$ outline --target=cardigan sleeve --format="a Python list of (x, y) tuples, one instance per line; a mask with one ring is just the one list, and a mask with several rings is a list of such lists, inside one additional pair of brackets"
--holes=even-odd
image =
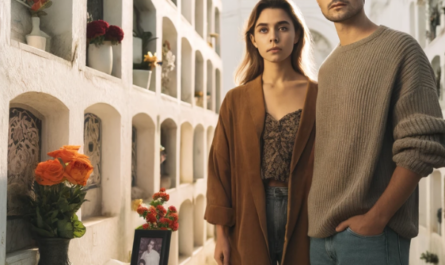
[(231, 170), (230, 161), (229, 138), (228, 140), (229, 133), (227, 127), (229, 115), (229, 111), (227, 107), (227, 94), (225, 99), (221, 106), (220, 113), (213, 140), (208, 160), (207, 200), (207, 204), (204, 219), (210, 223), (215, 225), (232, 226), (235, 224), (235, 212), (232, 205), (231, 196)]
[(397, 165), (408, 169), (424, 177), (432, 173), (433, 168), (445, 167), (445, 121), (443, 118), (437, 95), (434, 74), (427, 58), (420, 46), (413, 40), (407, 47), (403, 61), (401, 63), (398, 81), (395, 88), (393, 114), (392, 112), (394, 142), (393, 147), (393, 160)]

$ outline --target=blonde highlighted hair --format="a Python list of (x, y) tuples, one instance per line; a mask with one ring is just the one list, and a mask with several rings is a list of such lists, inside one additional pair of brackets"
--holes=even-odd
[(288, 14), (292, 21), (296, 32), (299, 36), (299, 40), (294, 46), (291, 56), (291, 63), (294, 70), (312, 80), (316, 79), (315, 78), (311, 46), (311, 37), (309, 29), (306, 25), (301, 12), (300, 9), (291, 2), (287, 0), (260, 0), (253, 9), (248, 20), (244, 35), (246, 46), (244, 57), (237, 70), (235, 76), (235, 83), (238, 85), (242, 85), (254, 79), (262, 73), (264, 69), (264, 61), (257, 49), (250, 40), (250, 35), (254, 35), (255, 25), (262, 11), (268, 8), (277, 9), (282, 9)]

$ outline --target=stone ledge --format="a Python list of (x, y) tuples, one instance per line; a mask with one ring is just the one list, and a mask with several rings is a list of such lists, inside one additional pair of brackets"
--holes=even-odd
[(37, 248), (31, 248), (33, 249), (28, 249), (14, 252), (7, 254), (6, 255), (6, 265), (36, 265), (39, 257), (38, 250)]

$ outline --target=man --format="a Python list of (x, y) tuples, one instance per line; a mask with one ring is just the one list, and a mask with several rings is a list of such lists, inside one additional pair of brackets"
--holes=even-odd
[(142, 254), (141, 259), (145, 261), (146, 265), (159, 265), (160, 257), (159, 253), (155, 250), (154, 249), (155, 242), (154, 240), (150, 240), (148, 245), (147, 246), (147, 250)]
[(313, 180), (308, 202), (311, 265), (359, 265), (408, 264), (410, 239), (418, 235), (418, 183), (421, 178), (427, 176), (436, 168), (445, 166), (445, 126), (435, 87), (434, 73), (424, 52), (415, 40), (408, 35), (371, 22), (364, 13), (364, 0), (317, 0), (322, 12), (326, 18), (334, 23), (341, 43), (329, 56), (319, 71), (319, 91), (316, 110), (316, 134), (314, 170)]

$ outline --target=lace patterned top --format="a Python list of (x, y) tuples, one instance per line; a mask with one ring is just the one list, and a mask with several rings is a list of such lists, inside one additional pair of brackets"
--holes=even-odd
[(261, 168), (261, 176), (263, 180), (271, 179), (272, 178), (281, 181), (287, 182), (290, 172), (290, 164), (295, 140), (300, 121), (302, 110), (300, 109), (297, 111), (287, 114), (278, 121), (266, 112), (264, 129), (262, 138), (263, 142)]

